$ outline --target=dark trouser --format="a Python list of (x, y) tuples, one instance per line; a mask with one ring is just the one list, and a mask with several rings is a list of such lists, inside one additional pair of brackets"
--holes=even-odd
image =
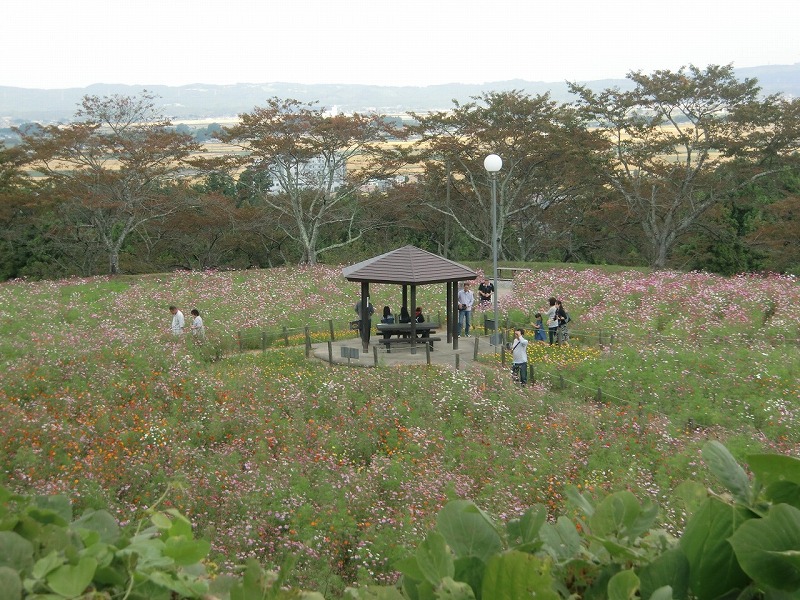
[(459, 310), (459, 321), (458, 336), (462, 335), (462, 331), (464, 335), (469, 335), (471, 324), (471, 311), (463, 310)]
[(514, 363), (512, 367), (512, 377), (519, 380), (520, 384), (524, 386), (527, 382), (527, 363)]
[(554, 337), (557, 341), (557, 327), (550, 327), (548, 328), (549, 340), (549, 344), (552, 345), (554, 341)]

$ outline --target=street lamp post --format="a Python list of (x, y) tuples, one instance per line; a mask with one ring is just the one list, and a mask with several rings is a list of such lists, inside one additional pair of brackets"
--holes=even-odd
[(496, 183), (497, 174), (502, 167), (502, 161), (501, 157), (495, 154), (489, 154), (484, 161), (484, 167), (489, 174), (491, 179), (492, 213), (492, 243), (493, 265), (493, 288), (494, 330), (492, 338), (492, 343), (499, 346), (502, 342), (498, 338), (498, 269), (497, 265), (498, 259), (497, 218)]

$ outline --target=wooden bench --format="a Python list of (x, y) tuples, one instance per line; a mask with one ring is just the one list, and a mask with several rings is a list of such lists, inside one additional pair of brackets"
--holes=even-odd
[(427, 337), (419, 337), (415, 338), (407, 337), (402, 337), (393, 339), (391, 338), (383, 338), (379, 340), (379, 344), (385, 346), (387, 353), (390, 353), (392, 346), (401, 345), (411, 345), (413, 339), (415, 340), (417, 345), (421, 346), (425, 344), (428, 344), (431, 350), (434, 351), (434, 342), (443, 340), (441, 337), (433, 336)]
[[(399, 338), (409, 338), (412, 332), (412, 323), (397, 323), (393, 324), (377, 323), (376, 330), (378, 334), (383, 336), (384, 339), (388, 339), (395, 335)], [(440, 323), (425, 322), (414, 324), (415, 333), (425, 336), (435, 332), (440, 327)]]

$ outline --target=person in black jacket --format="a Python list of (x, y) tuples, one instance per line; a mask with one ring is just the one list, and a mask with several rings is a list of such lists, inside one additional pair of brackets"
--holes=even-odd
[(569, 339), (569, 333), (567, 324), (571, 321), (570, 317), (563, 305), (562, 301), (558, 300), (556, 303), (557, 310), (556, 311), (556, 318), (558, 322), (557, 335), (557, 343), (567, 343)]

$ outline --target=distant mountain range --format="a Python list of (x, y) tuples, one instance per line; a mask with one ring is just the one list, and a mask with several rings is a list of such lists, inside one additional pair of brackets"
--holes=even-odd
[[(481, 84), (452, 84), (418, 87), (401, 87), (358, 85), (308, 85), (292, 83), (276, 83), (221, 85), (199, 84), (181, 86), (97, 84), (82, 88), (43, 90), (0, 86), (0, 128), (32, 121), (43, 122), (57, 122), (71, 119), (84, 95), (135, 95), (146, 89), (158, 96), (165, 114), (176, 120), (226, 118), (251, 110), (256, 106), (263, 106), (269, 97), (291, 98), (305, 102), (318, 101), (320, 106), (346, 112), (373, 110), (385, 114), (401, 114), (410, 111), (422, 111), (451, 108), (453, 99), (463, 103), (484, 92), (518, 89), (531, 94), (550, 93), (554, 100), (565, 102), (572, 99), (565, 82), (535, 82), (520, 80), (512, 80)], [(739, 78), (757, 78), (764, 94), (780, 93), (793, 97), (800, 97), (800, 62), (793, 65), (776, 65), (735, 69)], [(580, 82), (598, 90), (614, 86), (624, 89), (632, 85), (626, 78)]]

